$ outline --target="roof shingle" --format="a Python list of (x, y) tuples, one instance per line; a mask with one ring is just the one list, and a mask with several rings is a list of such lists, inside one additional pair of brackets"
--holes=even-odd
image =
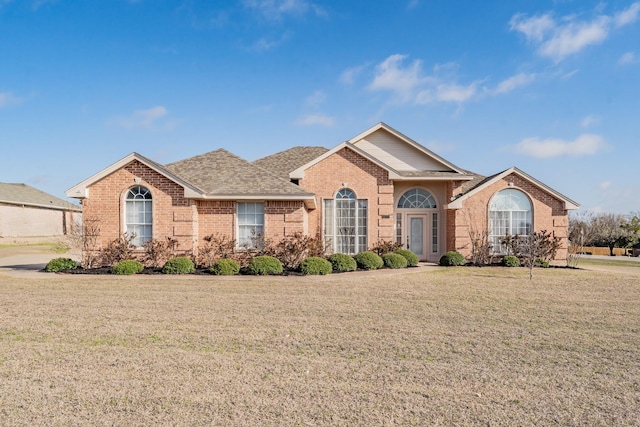
[(61, 199), (30, 186), (22, 183), (0, 183), (0, 202), (10, 204), (25, 205), (43, 207), (61, 210), (70, 210), (81, 211), (80, 207), (74, 204)]
[(219, 195), (256, 196), (261, 195), (270, 196), (305, 196), (314, 197), (311, 193), (305, 191), (296, 185), (271, 173), (263, 168), (256, 166), (234, 154), (223, 149), (219, 149), (207, 153), (165, 165), (168, 170), (192, 183), (209, 195)]

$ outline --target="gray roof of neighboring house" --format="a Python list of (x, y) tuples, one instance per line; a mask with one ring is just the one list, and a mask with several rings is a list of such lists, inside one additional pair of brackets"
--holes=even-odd
[(0, 183), (0, 203), (30, 206), (47, 208), (61, 210), (67, 210), (82, 211), (79, 206), (61, 199), (30, 186), (22, 183)]
[(286, 150), (255, 160), (253, 164), (269, 171), (273, 174), (284, 179), (289, 180), (289, 173), (306, 164), (330, 150), (326, 148), (315, 146), (308, 147), (304, 146), (297, 146)]
[(287, 180), (281, 178), (268, 171), (249, 162), (223, 149), (219, 149), (207, 153), (165, 165), (168, 170), (191, 183), (209, 195), (244, 195), (248, 196), (263, 195), (286, 196), (314, 196)]

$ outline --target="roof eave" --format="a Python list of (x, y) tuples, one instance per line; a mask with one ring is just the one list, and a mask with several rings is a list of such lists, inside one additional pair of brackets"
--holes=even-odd
[(469, 181), (474, 179), (474, 177), (466, 175), (461, 176), (447, 177), (409, 177), (401, 176), (397, 175), (392, 177), (390, 173), (389, 178), (395, 181)]
[(262, 194), (253, 194), (249, 195), (245, 194), (208, 194), (204, 195), (201, 195), (197, 197), (192, 197), (201, 200), (214, 200), (237, 201), (263, 201), (267, 200), (286, 201), (302, 201), (308, 209), (316, 209), (317, 205), (315, 195), (284, 195)]
[(135, 152), (133, 152), (104, 169), (81, 182), (75, 186), (68, 189), (65, 193), (68, 197), (82, 199), (89, 197), (89, 186), (122, 168), (132, 162), (137, 160), (156, 172), (164, 176), (184, 188), (185, 197), (194, 198), (202, 195), (204, 193), (201, 190), (171, 172), (163, 166)]
[(65, 207), (57, 205), (49, 205), (33, 203), (3, 200), (0, 200), (0, 204), (7, 204), (19, 206), (25, 206), (56, 210), (82, 212), (82, 209), (79, 207)]

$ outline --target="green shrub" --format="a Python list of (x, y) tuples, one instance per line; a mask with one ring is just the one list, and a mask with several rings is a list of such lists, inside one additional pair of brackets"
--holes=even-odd
[(300, 265), (300, 270), (303, 274), (308, 275), (323, 275), (330, 274), (333, 269), (331, 262), (323, 258), (311, 256), (305, 259)]
[(121, 275), (130, 275), (140, 273), (144, 270), (144, 265), (136, 260), (123, 260), (114, 265), (111, 270), (112, 274)]
[(463, 255), (456, 251), (449, 251), (440, 258), (439, 265), (444, 266), (462, 266), (466, 264), (466, 261)]
[(47, 272), (56, 272), (75, 269), (78, 267), (78, 263), (70, 258), (57, 258), (50, 260), (47, 264), (44, 269)]
[(282, 274), (283, 270), (283, 266), (281, 262), (276, 258), (271, 256), (263, 255), (261, 256), (257, 256), (251, 259), (247, 268), (247, 273), (254, 275), (275, 275)]
[(209, 268), (209, 272), (215, 275), (235, 275), (239, 273), (240, 269), (240, 265), (237, 261), (230, 259), (221, 259), (213, 263), (213, 265)]
[(406, 259), (408, 268), (409, 267), (413, 267), (417, 266), (419, 262), (419, 258), (410, 250), (406, 249), (397, 249), (394, 253), (398, 254), (402, 256)]
[(399, 269), (407, 267), (407, 260), (401, 255), (394, 253), (389, 253), (382, 255), (383, 262), (385, 267), (393, 269)]
[(502, 258), (502, 265), (508, 267), (519, 267), (520, 265), (520, 260), (515, 256), (509, 255)]
[(548, 261), (543, 258), (537, 258), (534, 265), (537, 267), (545, 268), (549, 268), (550, 266), (550, 265), (549, 261)]
[(385, 265), (381, 257), (375, 253), (371, 251), (364, 251), (355, 255), (354, 258), (356, 262), (359, 269), (364, 270), (374, 270), (382, 268)]
[(332, 264), (332, 268), (334, 272), (344, 272), (355, 271), (357, 268), (357, 264), (354, 258), (346, 254), (340, 253), (334, 253), (328, 257), (328, 261)]
[(179, 256), (170, 259), (167, 261), (162, 269), (162, 273), (167, 274), (190, 274), (195, 272), (195, 266), (193, 262), (189, 257), (183, 256)]

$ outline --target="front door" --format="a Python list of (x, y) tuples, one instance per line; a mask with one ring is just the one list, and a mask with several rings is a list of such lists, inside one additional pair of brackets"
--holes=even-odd
[(407, 248), (417, 255), (420, 260), (427, 260), (427, 233), (427, 214), (407, 214), (407, 229), (406, 244)]

